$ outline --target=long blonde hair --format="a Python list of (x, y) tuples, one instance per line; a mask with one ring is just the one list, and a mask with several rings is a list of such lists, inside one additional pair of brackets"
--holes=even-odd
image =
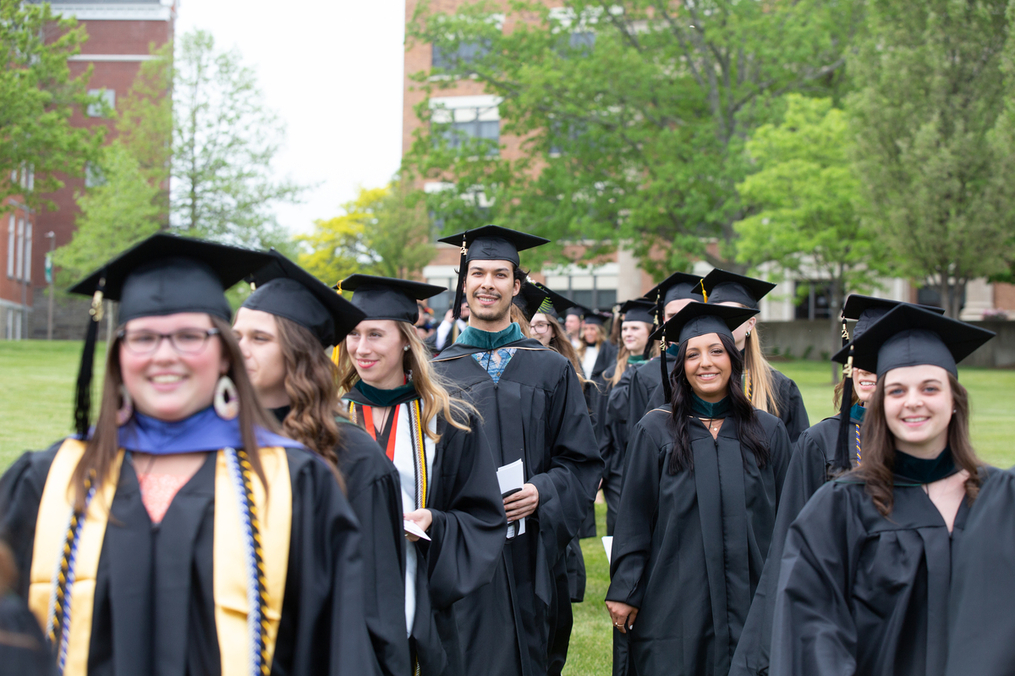
[[(436, 443), (440, 440), (440, 434), (430, 431), (430, 423), (438, 414), (442, 414), (447, 423), (463, 431), (470, 432), (469, 420), (470, 414), (479, 418), (478, 411), (468, 402), (451, 396), (448, 391), (448, 384), (432, 367), (429, 348), (419, 339), (414, 326), (405, 322), (392, 320), (396, 323), (401, 334), (407, 341), (409, 348), (403, 356), (403, 370), (412, 374), (412, 381), (423, 402), (423, 426), (428, 437)], [(338, 365), (339, 375), (339, 396), (345, 396), (360, 379), (344, 342), (341, 347)]]
[(744, 362), (745, 366), (744, 385), (743, 389), (754, 407), (779, 417), (781, 402), (775, 389), (772, 368), (762, 352), (760, 337), (757, 324), (745, 339)]
[[(626, 346), (621, 345), (617, 359), (614, 374), (611, 378), (607, 380), (611, 387), (617, 385), (620, 381), (628, 367), (631, 353)], [(652, 348), (650, 352), (650, 358), (656, 358), (659, 354), (659, 346), (658, 341), (650, 341)]]
[[(595, 347), (600, 348), (603, 343), (607, 341), (607, 336), (604, 327), (599, 324), (593, 324), (596, 328), (596, 338)], [(579, 344), (576, 350), (580, 360), (584, 359), (587, 346), (584, 337), (585, 328), (583, 325), (579, 340)]]

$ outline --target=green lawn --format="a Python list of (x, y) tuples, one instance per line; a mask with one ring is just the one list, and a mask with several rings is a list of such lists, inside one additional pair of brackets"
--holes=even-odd
[[(0, 458), (0, 469), (5, 468), (24, 450), (45, 448), (72, 430), (73, 391), (81, 350), (80, 342), (48, 342), (42, 341), (0, 342)], [(603, 602), (609, 581), (605, 553), (598, 537), (582, 541), (588, 579), (584, 603), (574, 605), (575, 620), (566, 674), (570, 676), (602, 676), (610, 673), (612, 646), (610, 621)], [(973, 410), (972, 431), (974, 443), (980, 456), (989, 463), (1005, 468), (1015, 465), (1015, 444), (1010, 443), (1015, 421), (1015, 371), (1003, 370), (963, 369), (959, 378), (970, 391)], [(802, 393), (812, 423), (832, 414), (830, 375), (829, 365), (817, 362), (792, 361), (775, 364), (777, 368), (796, 381)], [(605, 534), (605, 504), (596, 506), (598, 534)], [(104, 347), (100, 345), (97, 352), (95, 385), (101, 380)]]

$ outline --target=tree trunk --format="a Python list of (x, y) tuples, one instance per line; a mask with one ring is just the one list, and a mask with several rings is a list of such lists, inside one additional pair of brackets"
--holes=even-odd
[(939, 292), (941, 305), (945, 309), (946, 315), (951, 318), (957, 319), (956, 315), (953, 315), (950, 301), (951, 289), (949, 282), (949, 276), (947, 270), (946, 270), (939, 273)]

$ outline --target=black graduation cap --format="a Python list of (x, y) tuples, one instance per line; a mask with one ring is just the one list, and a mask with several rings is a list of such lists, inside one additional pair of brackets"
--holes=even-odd
[(324, 347), (336, 345), (361, 321), (365, 318), (365, 314), (325, 284), (277, 251), (273, 249), (269, 252), (273, 257), (273, 261), (245, 279), (257, 287), (241, 306), (265, 312), (291, 320), (311, 331)]
[(513, 302), (521, 308), (527, 320), (531, 321), (532, 316), (537, 313), (543, 313), (555, 317), (562, 315), (573, 305), (572, 301), (542, 284), (529, 278), (523, 286), (520, 293), (515, 297)]
[[(904, 302), (856, 294), (850, 294), (844, 304), (842, 314), (844, 319), (857, 320), (853, 332), (853, 339), (857, 338), (878, 320)], [(939, 307), (923, 305), (915, 305), (918, 307), (939, 314), (944, 314), (944, 309)]]
[[(569, 306), (562, 315), (566, 316), (576, 316), (580, 319), (584, 319), (586, 315), (592, 313), (592, 310), (583, 306), (572, 304), (570, 308)], [(570, 300), (569, 303), (573, 303)]]
[(91, 317), (86, 333), (84, 349), (76, 385), (75, 425), (78, 436), (84, 440), (89, 430), (90, 395), (94, 355), (98, 324), (102, 317), (102, 299), (119, 301), (119, 325), (140, 317), (167, 315), (188, 312), (205, 313), (229, 321), (233, 313), (223, 292), (253, 271), (269, 263), (272, 258), (266, 253), (165, 233), (157, 233), (119, 254), (69, 289), (71, 293), (92, 297)]
[[(758, 313), (757, 309), (708, 304), (692, 301), (652, 333), (649, 342), (665, 337), (666, 341), (680, 343), (695, 337), (712, 333), (723, 335), (733, 339), (732, 331)], [(667, 364), (666, 352), (665, 348), (661, 350), (660, 360), (665, 401), (669, 402), (672, 397)]]
[(890, 369), (927, 364), (939, 366), (957, 376), (957, 364), (993, 337), (993, 332), (908, 304), (899, 304), (832, 357), (833, 361), (845, 364), (852, 357), (852, 366), (876, 373), (879, 379)]
[(417, 301), (425, 300), (447, 290), (445, 287), (407, 280), (360, 274), (354, 274), (341, 281), (335, 288), (341, 291), (355, 291), (350, 303), (363, 312), (367, 320), (376, 320), (383, 319), (407, 322), (414, 325), (418, 319), (418, 308)]
[(735, 302), (750, 308), (757, 309), (759, 300), (775, 288), (776, 284), (716, 268), (704, 277), (704, 287), (707, 294), (707, 302), (712, 303)]
[(654, 318), (653, 313), (655, 309), (655, 303), (645, 299), (635, 299), (626, 301), (619, 310), (624, 322), (631, 321), (638, 321), (650, 324), (654, 324)]
[(584, 315), (584, 322), (587, 324), (593, 324), (601, 326), (605, 326), (606, 322), (612, 318), (612, 314), (608, 313), (601, 313), (595, 310), (591, 310)]
[(461, 306), (464, 296), (464, 282), (468, 269), (468, 263), (473, 260), (506, 260), (518, 267), (520, 260), (518, 252), (545, 244), (550, 241), (544, 238), (494, 225), (487, 225), (440, 239), (438, 241), (462, 247), (458, 283), (453, 311), (454, 318), (459, 319)]
[(674, 300), (684, 299), (704, 302), (702, 282), (703, 278), (697, 275), (678, 272), (668, 277), (645, 294), (645, 298), (654, 299), (662, 306)]

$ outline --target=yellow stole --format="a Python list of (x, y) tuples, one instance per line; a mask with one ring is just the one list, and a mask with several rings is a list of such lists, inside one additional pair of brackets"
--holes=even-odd
[[(255, 597), (249, 594), (247, 566), (237, 562), (246, 548), (238, 488), (227, 466), (226, 450), (217, 453), (213, 551), (213, 592), (222, 676), (248, 676), (253, 673), (253, 638), (248, 620)], [(288, 561), (292, 513), (292, 490), (285, 448), (272, 447), (259, 449), (263, 470), (271, 488), (269, 496), (255, 473), (248, 473), (253, 501), (250, 515), (258, 521), (259, 536), (254, 545), (260, 554), (259, 585), (265, 591), (263, 673), (269, 673), (281, 616)], [(29, 606), (44, 628), (48, 625), (67, 540), (67, 532), (72, 513), (70, 480), (86, 446), (82, 442), (68, 438), (59, 449), (48, 474), (38, 514), (30, 575)], [(89, 504), (77, 543), (73, 584), (69, 592), (71, 617), (64, 676), (85, 676), (87, 669), (96, 578), (103, 540), (124, 454), (121, 448), (111, 468), (110, 480), (105, 481)]]

